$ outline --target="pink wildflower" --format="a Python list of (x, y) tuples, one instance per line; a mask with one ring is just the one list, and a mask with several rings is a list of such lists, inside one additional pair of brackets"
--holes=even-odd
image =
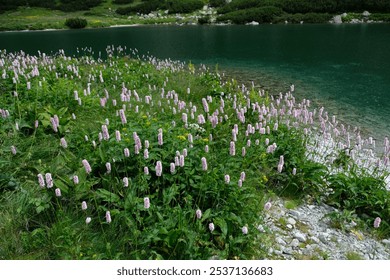
[(381, 218), (380, 217), (376, 217), (378, 218), (375, 218), (374, 223), (374, 228), (379, 228), (381, 222)]
[(124, 177), (123, 180), (124, 187), (128, 187), (129, 185), (128, 177)]
[(116, 141), (119, 142), (121, 141), (121, 136), (120, 131), (116, 130), (115, 135), (116, 137)]
[(73, 178), (74, 185), (75, 183), (76, 185), (79, 183), (79, 179), (77, 175), (74, 175)]
[(42, 174), (39, 174), (37, 175), (39, 184), (41, 187), (45, 187), (45, 182)]
[(149, 209), (150, 207), (150, 199), (147, 197), (145, 197), (144, 200), (144, 208)]
[(215, 228), (214, 224), (213, 223), (209, 223), (209, 228), (210, 232), (213, 232)]
[(162, 174), (162, 165), (161, 161), (157, 161), (156, 166), (156, 176), (160, 177)]
[(86, 159), (83, 159), (82, 162), (83, 165), (87, 174), (91, 173), (92, 169), (91, 171), (91, 167), (89, 163)]
[(246, 235), (248, 234), (248, 230), (247, 226), (243, 226), (245, 227), (242, 227), (242, 232), (245, 236)]
[(201, 219), (202, 215), (202, 211), (199, 209), (197, 210), (196, 211), (196, 215), (197, 219)]
[(125, 115), (125, 111), (122, 109), (120, 109), (119, 112), (122, 124), (126, 124), (127, 122), (126, 116)]
[(170, 163), (170, 172), (173, 174), (175, 171), (175, 163)]
[(104, 140), (109, 140), (109, 134), (108, 130), (107, 125), (102, 125), (102, 135)]
[(246, 173), (243, 171), (242, 173), (241, 171), (240, 178), (244, 183), (246, 177)]
[(225, 183), (229, 184), (230, 182), (230, 177), (227, 173), (224, 177), (225, 181)]
[(158, 138), (158, 145), (162, 146), (163, 144), (163, 133), (162, 129), (159, 129)]
[(53, 186), (53, 181), (51, 173), (46, 173), (45, 176), (47, 188), (52, 188)]
[(207, 171), (208, 168), (207, 163), (207, 159), (204, 157), (201, 158), (202, 165), (202, 169), (203, 171)]
[(234, 156), (235, 154), (235, 143), (236, 142), (232, 141), (230, 143), (230, 155)]
[(111, 223), (112, 220), (111, 219), (110, 211), (106, 211), (106, 216), (105, 214), (106, 221), (107, 223)]
[(130, 156), (130, 152), (128, 148), (126, 148), (125, 147), (124, 152), (125, 157), (129, 157)]
[(57, 197), (61, 197), (61, 190), (58, 188), (55, 189), (55, 194)]
[(67, 142), (65, 138), (61, 138), (60, 141), (60, 143), (63, 148), (67, 148)]
[(264, 208), (267, 212), (271, 207), (272, 206), (271, 202), (267, 202), (264, 206)]
[(81, 205), (82, 210), (85, 210), (83, 211), (87, 210), (87, 205), (86, 201), (83, 201)]

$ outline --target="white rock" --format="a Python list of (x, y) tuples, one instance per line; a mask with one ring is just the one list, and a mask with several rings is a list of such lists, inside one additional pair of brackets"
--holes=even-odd
[(382, 243), (388, 246), (390, 246), (390, 239), (384, 239), (383, 238)]
[(341, 24), (342, 23), (342, 19), (340, 15), (336, 15), (335, 17), (334, 15), (333, 22), (333, 23), (337, 24)]
[(295, 225), (296, 223), (295, 219), (291, 218), (290, 216), (287, 220), (287, 223), (291, 225)]
[(289, 214), (299, 220), (301, 215), (301, 213), (295, 210), (289, 210)]
[(273, 252), (277, 255), (282, 255), (283, 252), (279, 250), (276, 250)]
[(288, 224), (285, 226), (289, 229), (292, 229), (293, 227), (293, 225), (292, 224)]
[(292, 247), (298, 247), (299, 245), (299, 240), (294, 238), (291, 242), (290, 245)]
[(277, 243), (283, 246), (286, 246), (287, 245), (286, 241), (284, 241), (281, 237), (277, 237), (275, 240)]
[(306, 240), (307, 240), (305, 235), (304, 234), (300, 232), (296, 232), (295, 234), (294, 232), (294, 237), (300, 241), (301, 242), (306, 242)]
[(310, 238), (313, 242), (318, 244), (320, 241), (316, 236), (311, 236)]
[(371, 13), (367, 11), (364, 11), (362, 14), (362, 15), (367, 17), (371, 15)]
[(328, 242), (327, 237), (328, 239), (328, 234), (326, 233), (320, 233), (318, 237), (320, 241), (326, 244)]

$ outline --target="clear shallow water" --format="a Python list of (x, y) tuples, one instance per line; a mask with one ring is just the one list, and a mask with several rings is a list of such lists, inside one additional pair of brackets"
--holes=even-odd
[(36, 32), (14, 32), (0, 33), (0, 48), (9, 51), (23, 51), (36, 55), (38, 50), (49, 53), (64, 49), (68, 55), (77, 54), (77, 48), (92, 47), (96, 54), (105, 52), (107, 45), (125, 46), (138, 49), (141, 54), (147, 53), (160, 58), (168, 58), (205, 64), (213, 67), (217, 64), (219, 69), (241, 81), (253, 81), (273, 93), (289, 90), (289, 84), (295, 84), (297, 97), (310, 99), (318, 105), (323, 106), (333, 115), (353, 126), (360, 126), (363, 132), (381, 140), (390, 133), (390, 24), (331, 25), (271, 25), (249, 26), (148, 26), (112, 28), (107, 29)]

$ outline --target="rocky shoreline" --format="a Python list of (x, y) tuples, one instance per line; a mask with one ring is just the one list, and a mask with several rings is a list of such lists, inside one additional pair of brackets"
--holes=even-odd
[(305, 203), (293, 209), (286, 208), (285, 203), (282, 199), (277, 199), (272, 205), (266, 216), (266, 222), (264, 226), (260, 226), (259, 230), (265, 234), (271, 234), (273, 244), (268, 253), (270, 259), (284, 259), (288, 260), (301, 259), (345, 260), (350, 259), (377, 260), (390, 260), (390, 239), (376, 240), (370, 233), (361, 231), (356, 228), (356, 223), (347, 224), (344, 230), (332, 227), (329, 214), (334, 213), (339, 213), (339, 210), (325, 204)]

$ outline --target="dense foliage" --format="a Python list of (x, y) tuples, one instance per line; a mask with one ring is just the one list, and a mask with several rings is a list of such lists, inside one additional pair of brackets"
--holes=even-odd
[(134, 2), (134, 0), (113, 0), (112, 3), (115, 4), (130, 4)]
[(158, 0), (147, 0), (149, 1), (144, 1), (139, 4), (135, 6), (121, 7), (116, 10), (117, 13), (123, 15), (135, 13), (147, 14), (153, 11), (160, 10), (168, 10), (169, 14), (180, 13), (189, 13), (198, 10), (203, 7), (204, 3), (202, 0), (162, 0), (164, 1)]
[[(282, 22), (286, 21), (296, 23), (302, 22), (317, 23), (327, 22), (332, 18), (331, 14), (347, 12), (362, 12), (366, 10), (373, 12), (390, 12), (390, 1), (371, 1), (355, 0), (351, 1), (329, 0), (318, 0), (314, 1), (310, 0), (235, 0), (218, 8), (218, 12), (223, 15), (218, 18), (219, 21), (226, 21), (230, 20), (234, 23), (245, 23), (253, 21), (264, 22), (263, 19), (267, 18), (267, 22)], [(272, 7), (280, 9), (283, 13), (276, 14), (268, 12), (266, 17), (264, 17), (264, 11), (259, 13), (262, 15), (256, 15), (257, 11), (261, 11), (262, 7)]]
[(21, 6), (40, 7), (48, 8), (53, 9), (59, 9), (65, 11), (71, 11), (86, 10), (99, 5), (102, 3), (102, 0), (61, 0), (57, 1), (51, 0), (0, 0), (0, 12), (2, 11), (14, 9)]
[[(151, 57), (140, 60), (135, 52), (123, 57), (123, 49), (108, 48), (107, 60), (94, 60), (89, 52), (77, 59), (65, 56), (61, 51), (57, 57), (37, 56), (0, 52), (0, 62), (4, 70), (0, 79), (0, 214), (0, 259), (211, 259), (257, 259), (266, 257), (272, 236), (264, 223), (265, 212), (275, 196), (324, 201), (341, 208), (345, 214), (332, 218), (335, 223), (356, 214), (364, 221), (364, 226), (373, 230), (380, 236), (390, 236), (390, 197), (386, 189), (379, 162), (375, 171), (361, 170), (343, 150), (324, 151), (323, 146), (308, 150), (314, 145), (310, 130), (321, 139), (329, 139), (328, 131), (334, 132), (335, 123), (328, 119), (327, 113), (311, 111), (309, 101), (297, 102), (290, 92), (274, 96), (252, 86), (238, 85), (235, 80), (223, 81), (219, 75), (206, 69), (167, 60), (161, 61)], [(328, 160), (337, 155), (330, 165), (315, 160), (318, 156)], [(373, 221), (383, 218), (381, 225), (373, 229)], [(390, 152), (390, 145), (387, 141), (386, 151)], [(319, 126), (325, 134), (319, 133)]]
[(270, 6), (281, 7), (285, 12), (293, 14), (298, 13), (307, 13), (311, 12), (316, 13), (331, 13), (354, 12), (362, 12), (366, 10), (373, 12), (390, 12), (390, 1), (382, 0), (305, 0), (234, 0), (228, 4), (217, 10), (221, 13), (226, 13), (255, 7)]
[(87, 20), (82, 18), (70, 18), (66, 20), (65, 23), (66, 26), (72, 29), (78, 29), (85, 28), (87, 25)]
[(251, 8), (243, 10), (238, 10), (218, 17), (218, 21), (225, 21), (229, 20), (236, 24), (244, 24), (250, 22), (255, 21), (259, 23), (265, 23), (272, 22), (276, 16), (280, 16), (282, 14), (282, 10), (279, 8), (271, 6), (266, 6), (262, 7), (256, 8)]

